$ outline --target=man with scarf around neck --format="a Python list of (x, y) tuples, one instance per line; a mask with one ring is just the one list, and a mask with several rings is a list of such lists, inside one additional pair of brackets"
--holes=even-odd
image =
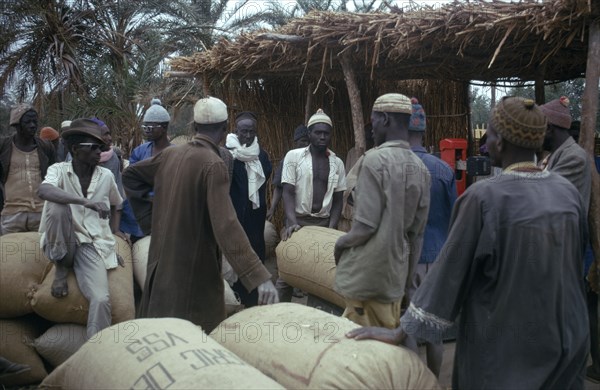
[[(123, 172), (123, 182), (136, 217), (144, 233), (152, 231), (146, 282), (137, 315), (142, 318), (165, 317), (183, 318), (201, 326), (206, 333), (210, 333), (226, 316), (221, 259), (225, 256), (247, 290), (258, 289), (258, 304), (278, 303), (277, 292), (271, 280), (271, 276), (254, 251), (239, 222), (229, 195), (230, 181), (227, 168), (220, 156), (218, 146), (226, 135), (228, 114), (227, 107), (219, 98), (207, 97), (197, 101), (194, 107), (194, 138), (187, 144), (169, 147), (159, 154), (129, 167)], [(152, 190), (155, 196), (148, 197)]]
[(9, 125), (17, 131), (13, 136), (0, 139), (0, 180), (1, 192), (0, 205), (1, 213), (0, 224), (1, 234), (31, 231), (37, 231), (40, 224), (43, 201), (37, 196), (37, 189), (45, 177), (48, 167), (55, 163), (55, 150), (51, 143), (35, 136), (38, 130), (38, 114), (31, 105), (23, 103), (12, 108)]
[(348, 337), (360, 339), (375, 339), (394, 344), (403, 343), (408, 335), (438, 342), (460, 313), (452, 383), (453, 389), (583, 389), (585, 368), (589, 346), (588, 320), (581, 269), (586, 239), (585, 207), (577, 190), (570, 182), (556, 173), (541, 170), (534, 164), (534, 152), (542, 146), (546, 129), (546, 118), (533, 100), (506, 96), (493, 109), (487, 132), (487, 143), (492, 165), (502, 167), (504, 171), (493, 180), (486, 180), (475, 183), (456, 201), (451, 220), (448, 238), (431, 270), (415, 293), (398, 329), (362, 328), (349, 332)]
[[(272, 167), (268, 154), (259, 145), (257, 134), (257, 119), (254, 113), (242, 112), (235, 117), (235, 132), (227, 135), (226, 140), (226, 146), (233, 158), (233, 168), (231, 180), (230, 195), (237, 217), (247, 236), (253, 249), (264, 264), (265, 258), (265, 249), (264, 230), (267, 210), (266, 197), (267, 178), (271, 175)], [(231, 288), (239, 294), (242, 303), (247, 307), (257, 306), (258, 301), (258, 294), (256, 290), (248, 292), (238, 279)]]

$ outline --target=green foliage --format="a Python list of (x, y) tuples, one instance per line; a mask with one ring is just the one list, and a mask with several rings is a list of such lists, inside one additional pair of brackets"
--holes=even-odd
[[(585, 80), (580, 78), (559, 83), (548, 85), (544, 88), (546, 102), (565, 96), (569, 98), (570, 104), (571, 114), (574, 120), (581, 120), (581, 98), (582, 98), (585, 85)], [(510, 89), (507, 94), (509, 96), (520, 96), (535, 99), (535, 88), (530, 85), (528, 86), (515, 86)]]
[(491, 104), (491, 99), (480, 90), (473, 87), (470, 92), (471, 123), (472, 128), (476, 128), (477, 126), (481, 126), (485, 127), (489, 120), (489, 116)]

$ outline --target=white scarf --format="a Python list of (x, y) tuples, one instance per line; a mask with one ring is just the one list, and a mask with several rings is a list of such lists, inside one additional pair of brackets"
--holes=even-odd
[(240, 144), (237, 135), (231, 133), (227, 135), (226, 142), (226, 147), (231, 153), (234, 159), (236, 159), (245, 163), (248, 179), (248, 185), (249, 199), (253, 205), (253, 209), (256, 209), (260, 207), (260, 199), (258, 191), (265, 182), (266, 180), (262, 165), (259, 159), (260, 148), (256, 137), (251, 145), (247, 147)]

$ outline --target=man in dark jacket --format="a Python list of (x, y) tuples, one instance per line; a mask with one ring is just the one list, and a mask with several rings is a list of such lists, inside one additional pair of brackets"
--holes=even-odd
[[(272, 166), (268, 155), (259, 145), (257, 135), (257, 117), (251, 112), (242, 112), (235, 117), (235, 133), (228, 134), (226, 140), (226, 146), (233, 158), (233, 167), (230, 194), (237, 216), (248, 238), (253, 249), (261, 260), (265, 262), (265, 250), (264, 229), (267, 211), (266, 200), (266, 185), (272, 171)], [(232, 286), (233, 290), (239, 294), (241, 302), (247, 307), (257, 306), (258, 296), (257, 291), (248, 292), (239, 280)]]
[(55, 152), (52, 144), (37, 137), (38, 123), (38, 115), (34, 108), (27, 104), (20, 104), (11, 109), (10, 124), (17, 132), (11, 137), (7, 137), (0, 140), (0, 178), (2, 186), (2, 195), (0, 224), (1, 234), (30, 231), (38, 231), (44, 202), (37, 195), (37, 191), (40, 184), (44, 179), (49, 166), (55, 163)]
[[(123, 174), (123, 184), (143, 233), (152, 232), (148, 261), (147, 277), (137, 317), (172, 317), (185, 319), (200, 325), (207, 334), (226, 318), (223, 279), (221, 272), (221, 250), (248, 291), (258, 288), (258, 304), (278, 303), (277, 293), (270, 279), (271, 275), (266, 269), (252, 248), (237, 218), (235, 210), (229, 197), (230, 181), (226, 166), (220, 156), (218, 145), (225, 135), (227, 127), (227, 107), (221, 100), (210, 97), (198, 100), (194, 109), (194, 126), (196, 134), (189, 144), (169, 147), (153, 158), (141, 161), (125, 170)], [(151, 190), (155, 192), (153, 198), (147, 196)]]

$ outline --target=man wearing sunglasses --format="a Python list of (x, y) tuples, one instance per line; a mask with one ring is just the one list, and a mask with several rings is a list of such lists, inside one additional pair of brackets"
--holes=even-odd
[(111, 311), (106, 270), (116, 268), (120, 262), (115, 251), (116, 243), (112, 233), (118, 233), (117, 207), (123, 202), (111, 171), (98, 165), (100, 161), (101, 153), (110, 149), (102, 137), (101, 127), (95, 122), (89, 119), (77, 119), (72, 122), (70, 128), (61, 134), (72, 157), (72, 161), (55, 164), (49, 167), (44, 181), (39, 185), (38, 196), (45, 201), (40, 228), (42, 249), (49, 260), (53, 262), (56, 268), (56, 274), (51, 291), (52, 295), (58, 298), (68, 295), (67, 277), (69, 268), (73, 269), (81, 292), (89, 302), (87, 329), (88, 339), (97, 332), (111, 325)]

